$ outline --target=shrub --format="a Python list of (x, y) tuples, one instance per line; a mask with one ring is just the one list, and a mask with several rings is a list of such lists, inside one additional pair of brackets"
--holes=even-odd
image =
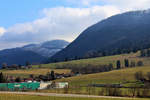
[(139, 71), (141, 72), (136, 72), (135, 75), (135, 79), (139, 81), (139, 80), (143, 80), (144, 78), (143, 72)]
[(136, 65), (135, 61), (131, 61), (130, 66), (131, 67), (135, 67)]
[(150, 72), (149, 73), (148, 71), (147, 76), (150, 81)]
[(107, 87), (106, 92), (108, 96), (121, 96), (122, 92), (119, 88), (115, 88)]
[(137, 66), (143, 66), (144, 65), (142, 61), (138, 61), (137, 64)]

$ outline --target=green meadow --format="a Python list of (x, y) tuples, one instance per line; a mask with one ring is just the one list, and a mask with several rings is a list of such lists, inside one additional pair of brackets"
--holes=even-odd
[[(123, 67), (124, 63), (124, 59), (129, 59), (130, 63), (132, 61), (138, 62), (139, 61), (143, 61), (144, 65), (150, 65), (150, 61), (149, 63), (150, 58), (145, 58), (139, 57), (139, 52), (137, 53), (124, 54), (112, 56), (101, 57), (86, 59), (76, 60), (64, 62), (54, 63), (48, 64), (44, 64), (40, 65), (41, 66), (44, 68), (52, 68), (54, 69), (58, 67), (59, 68), (60, 66), (60, 68), (64, 66), (68, 66), (71, 65), (76, 67), (77, 66), (83, 67), (90, 64), (91, 65), (103, 65), (112, 63), (114, 66), (115, 68), (116, 64), (116, 61), (119, 60), (121, 61)], [(37, 65), (32, 66), (35, 68), (39, 67), (39, 65)]]
[(126, 68), (119, 70), (115, 70), (108, 72), (99, 73), (93, 74), (83, 75), (74, 77), (68, 78), (57, 80), (58, 81), (66, 81), (70, 83), (70, 85), (86, 85), (92, 83), (98, 84), (99, 83), (110, 83), (108, 84), (117, 83), (122, 83), (128, 81), (136, 81), (135, 78), (134, 74), (137, 72), (142, 71), (145, 75), (146, 77), (146, 73), (149, 72), (150, 72), (150, 66), (144, 66), (140, 67), (130, 68)]

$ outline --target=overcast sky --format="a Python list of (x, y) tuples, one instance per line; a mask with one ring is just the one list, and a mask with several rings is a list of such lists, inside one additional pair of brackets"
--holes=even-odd
[(113, 15), (133, 10), (139, 10), (148, 9), (150, 6), (150, 0), (1, 0), (0, 3), (0, 49), (16, 47), (31, 43), (36, 43), (45, 41), (50, 40), (59, 39), (63, 39), (71, 42), (72, 41), (85, 29), (93, 24), (94, 24), (104, 19)]

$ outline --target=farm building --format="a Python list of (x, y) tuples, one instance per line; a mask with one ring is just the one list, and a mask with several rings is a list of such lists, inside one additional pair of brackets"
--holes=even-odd
[(64, 88), (68, 87), (68, 82), (57, 82), (59, 83), (55, 83), (55, 88)]
[(35, 90), (39, 88), (40, 87), (40, 83), (38, 82), (32, 82), (30, 83), (1, 83), (0, 85), (0, 89), (3, 90), (8, 90), (12, 91), (19, 90)]
[(46, 82), (40, 82), (42, 83), (38, 82), (33, 82), (27, 83), (29, 82), (24, 82), (22, 83), (0, 83), (0, 90), (16, 91), (21, 90), (38, 90), (39, 88), (39, 90), (43, 89), (47, 89), (48, 87), (53, 88), (63, 88), (68, 87), (68, 83), (66, 82), (60, 82), (56, 83), (48, 82), (44, 83)]
[(44, 83), (46, 82), (42, 82), (41, 81), (40, 86), (38, 89), (42, 90), (43, 89), (47, 89), (48, 87), (48, 86), (52, 85), (52, 82), (48, 82)]

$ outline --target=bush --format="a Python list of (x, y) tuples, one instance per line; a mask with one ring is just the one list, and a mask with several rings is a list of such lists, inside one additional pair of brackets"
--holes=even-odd
[(69, 93), (69, 88), (67, 87), (64, 88), (64, 93), (67, 94)]
[(117, 69), (121, 69), (121, 63), (119, 59), (116, 63), (116, 67)]
[(141, 72), (136, 72), (135, 75), (135, 79), (139, 81), (140, 79), (140, 81), (144, 79), (144, 77), (143, 72), (139, 71)]
[(141, 92), (140, 97), (150, 97), (150, 90), (146, 88), (142, 89), (141, 88)]
[(124, 60), (125, 64), (125, 67), (129, 67), (129, 60), (127, 59)]
[(135, 67), (136, 65), (137, 64), (133, 61), (131, 61), (130, 66), (131, 67)]
[(137, 66), (143, 66), (144, 65), (142, 61), (138, 61), (137, 64)]
[(132, 97), (136, 97), (136, 90), (138, 89), (134, 88), (130, 88), (129, 91), (132, 96)]
[(107, 87), (106, 92), (108, 97), (109, 96), (121, 96), (122, 92), (119, 88), (113, 88)]
[(147, 76), (150, 81), (150, 72), (149, 73), (148, 71)]
[(0, 83), (6, 83), (7, 82), (7, 78), (4, 76), (2, 72), (0, 74)]

